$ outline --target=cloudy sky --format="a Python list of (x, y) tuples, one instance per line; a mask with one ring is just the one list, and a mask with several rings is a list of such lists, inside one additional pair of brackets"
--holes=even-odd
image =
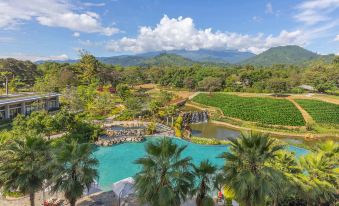
[(190, 50), (207, 49), (217, 50), (224, 49), (233, 49), (243, 51), (249, 51), (257, 54), (266, 50), (271, 47), (294, 44), (322, 54), (339, 53), (339, 0), (219, 0), (215, 1), (209, 0), (0, 0), (0, 57), (13, 57), (22, 59), (39, 60), (77, 58), (79, 49), (84, 49), (98, 56), (109, 56), (165, 50), (182, 49)]

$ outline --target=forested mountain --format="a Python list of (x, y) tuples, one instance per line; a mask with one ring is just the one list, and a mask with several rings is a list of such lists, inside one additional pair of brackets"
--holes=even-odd
[(255, 56), (255, 54), (248, 52), (242, 52), (235, 50), (213, 50), (202, 49), (194, 51), (182, 50), (176, 50), (157, 52), (150, 52), (142, 54), (141, 55), (141, 56), (146, 57), (153, 57), (162, 53), (173, 54), (179, 55), (186, 58), (199, 62), (204, 62), (225, 63), (237, 63), (249, 58)]
[[(161, 51), (143, 53), (134, 55), (124, 55), (108, 57), (97, 57), (98, 60), (103, 63), (108, 64), (126, 66), (131, 66), (146, 65), (150, 64), (157, 65), (167, 63), (174, 63), (174, 65), (190, 65), (194, 63), (200, 63), (198, 62), (213, 64), (222, 64), (237, 63), (241, 61), (249, 58), (255, 56), (255, 54), (248, 52), (242, 52), (234, 50), (222, 50), (218, 51), (210, 50), (205, 50), (201, 50), (193, 51), (183, 50)], [(56, 61), (62, 63), (73, 63), (79, 60), (67, 60), (65, 61)], [(43, 61), (38, 61), (37, 64), (43, 63)], [(161, 62), (156, 62), (158, 60)], [(179, 60), (179, 62), (175, 61)]]
[(288, 64), (293, 65), (291, 64), (300, 65), (312, 61), (319, 59), (326, 59), (331, 57), (331, 55), (320, 55), (305, 49), (299, 46), (294, 45), (291, 45), (287, 46), (282, 46), (271, 48), (264, 52), (259, 54), (256, 56), (248, 59), (241, 62), (241, 64), (247, 64), (256, 65), (267, 66), (275, 64)]
[[(201, 49), (196, 51), (179, 50), (150, 52), (134, 55), (126, 55), (107, 57), (96, 57), (99, 61), (106, 64), (126, 66), (164, 65), (168, 65), (185, 66), (194, 64), (213, 65), (240, 64), (249, 64), (259, 66), (268, 66), (276, 64), (301, 65), (310, 63), (318, 60), (322, 60), (329, 64), (334, 59), (334, 55), (320, 55), (298, 46), (291, 45), (289, 46), (281, 46), (272, 48), (258, 55), (248, 52), (242, 52), (234, 50), (222, 50), (218, 51)], [(74, 63), (79, 60), (68, 60), (66, 61), (56, 61), (60, 63)], [(44, 61), (38, 61), (38, 65)]]
[(128, 66), (134, 66), (143, 64), (145, 60), (149, 59), (148, 58), (140, 56), (134, 55), (121, 55), (121, 56), (103, 57), (98, 57), (97, 59), (101, 62), (107, 64), (115, 65)]
[(35, 79), (39, 74), (36, 64), (35, 64), (30, 61), (22, 61), (11, 58), (6, 58), (8, 59), (0, 59), (0, 72), (5, 72), (3, 71), (9, 72), (20, 81), (24, 82), (28, 84), (33, 84), (35, 80)]

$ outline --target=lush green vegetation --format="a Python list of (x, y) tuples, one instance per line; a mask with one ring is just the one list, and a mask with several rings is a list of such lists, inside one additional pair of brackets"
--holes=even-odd
[[(125, 67), (103, 64), (91, 54), (82, 51), (80, 61), (71, 64), (49, 62), (38, 65), (32, 63), (8, 59), (0, 61), (0, 71), (11, 75), (1, 76), (1, 81), (10, 77), (10, 90), (18, 91), (59, 92), (63, 94), (61, 101), (63, 109), (57, 113), (35, 112), (26, 117), (19, 115), (12, 123), (12, 127), (0, 132), (0, 187), (5, 190), (3, 194), (24, 194), (30, 195), (31, 204), (34, 205), (34, 194), (47, 186), (52, 186), (53, 191), (63, 192), (71, 205), (75, 205), (77, 200), (97, 177), (96, 166), (97, 162), (91, 155), (94, 149), (91, 145), (101, 131), (91, 121), (112, 116), (119, 120), (142, 118), (153, 121), (168, 121), (170, 117), (177, 116), (177, 107), (170, 104), (174, 94), (160, 90), (152, 94), (146, 89), (132, 87), (137, 84), (154, 83), (167, 88), (172, 87), (203, 91), (272, 92), (276, 93), (293, 92), (303, 92), (297, 87), (301, 84), (310, 84), (320, 92), (334, 92), (338, 89), (339, 69), (339, 58), (331, 63), (319, 62), (303, 67), (288, 65), (277, 65), (269, 67), (239, 66), (220, 64), (197, 64), (175, 55), (163, 55), (155, 58), (146, 65)], [(211, 199), (208, 195), (212, 188), (209, 183), (214, 182), (219, 190), (229, 191), (238, 202), (250, 205), (270, 205), (274, 203), (288, 205), (292, 202), (297, 202), (301, 205), (320, 204), (327, 205), (333, 203), (333, 196), (338, 186), (337, 145), (332, 143), (313, 149), (317, 151), (298, 161), (292, 153), (284, 154), (275, 141), (260, 136), (252, 138), (243, 137), (232, 142), (230, 152), (221, 156), (227, 161), (221, 175), (215, 176), (215, 168), (207, 161), (193, 167), (190, 157), (182, 158), (181, 154), (185, 147), (180, 147), (167, 140), (150, 145), (146, 147), (147, 156), (136, 161), (143, 169), (136, 177), (136, 187), (140, 201), (152, 205), (178, 205), (189, 196), (196, 195), (198, 205), (209, 204)], [(267, 98), (248, 98), (219, 93), (212, 95), (202, 94), (193, 99), (200, 103), (221, 108), (225, 115), (262, 124), (273, 124), (293, 126), (304, 126), (304, 120), (292, 103), (286, 100)], [(226, 142), (192, 137), (192, 142), (207, 144), (222, 144)], [(177, 136), (182, 136), (183, 127), (182, 118), (178, 117), (174, 126)], [(247, 178), (238, 185), (231, 181), (241, 178)], [(154, 133), (154, 125), (150, 125), (147, 132)], [(60, 134), (60, 138), (49, 140), (55, 134)], [(199, 182), (198, 186), (194, 184), (195, 180)]]
[(307, 50), (301, 47), (292, 45), (290, 46), (283, 46), (271, 48), (264, 52), (259, 54), (259, 55), (253, 57), (242, 62), (240, 62), (244, 64), (259, 65), (264, 66), (276, 64), (290, 64), (299, 65), (303, 64), (308, 63), (313, 60), (324, 58), (330, 60), (334, 58), (334, 55), (330, 56), (332, 55), (326, 56), (317, 54), (313, 52)]
[[(53, 192), (63, 192), (66, 198), (72, 206), (75, 206), (76, 200), (82, 196), (84, 191), (91, 185), (97, 177), (96, 166), (97, 160), (92, 158), (93, 146), (91, 143), (96, 139), (100, 130), (95, 126), (85, 121), (76, 114), (63, 110), (53, 115), (43, 111), (33, 113), (29, 116), (25, 117), (21, 115), (17, 116), (13, 122), (12, 130), (0, 132), (0, 153), (1, 157), (0, 164), (0, 189), (7, 195), (16, 195), (18, 194), (29, 195), (31, 205), (35, 206), (35, 193), (38, 192), (48, 186), (52, 186)], [(50, 140), (50, 136), (55, 133), (61, 135), (59, 138)]]
[(306, 110), (312, 117), (315, 121), (319, 123), (332, 124), (339, 124), (339, 105), (334, 104), (316, 100), (301, 99), (297, 99), (296, 102)]
[(220, 140), (213, 138), (199, 137), (193, 136), (189, 138), (189, 141), (193, 143), (199, 144), (210, 145), (219, 145), (223, 144), (224, 145), (229, 144), (229, 141), (225, 140)]
[(118, 65), (104, 64), (90, 54), (83, 52), (79, 61), (72, 63), (62, 63), (48, 62), (37, 65), (30, 62), (7, 59), (0, 61), (0, 71), (8, 71), (12, 73), (9, 86), (11, 90), (51, 92), (62, 92), (69, 88), (93, 84), (97, 87), (100, 86), (110, 86), (114, 88), (119, 84), (124, 84), (133, 85), (147, 83), (153, 83), (168, 87), (184, 88), (189, 90), (212, 91), (259, 92), (271, 92), (282, 93), (286, 92), (297, 93), (305, 92), (297, 86), (304, 84), (310, 85), (320, 92), (336, 93), (338, 87), (339, 71), (339, 61), (337, 56), (332, 62), (319, 60), (305, 66), (287, 65), (282, 64), (269, 66), (237, 65), (190, 63), (179, 61), (180, 57), (173, 55), (161, 55), (151, 60), (152, 64), (135, 66), (129, 66), (123, 67)]
[(181, 155), (186, 146), (179, 146), (175, 144), (169, 138), (165, 138), (157, 142), (150, 142), (146, 147), (147, 156), (136, 160), (135, 163), (140, 165), (142, 169), (135, 177), (135, 188), (141, 204), (149, 203), (152, 206), (158, 206), (175, 205), (179, 206), (181, 201), (186, 198), (191, 188), (193, 188), (194, 182), (193, 184), (194, 177), (190, 170), (192, 165), (190, 156), (182, 158)]
[(236, 200), (240, 205), (257, 206), (280, 205), (335, 205), (339, 174), (337, 168), (338, 164), (337, 160), (339, 149), (338, 143), (329, 141), (313, 147), (314, 151), (299, 159), (296, 158), (294, 153), (285, 150), (285, 146), (280, 144), (276, 139), (271, 139), (267, 135), (248, 133), (236, 139), (230, 139), (230, 150), (220, 155), (225, 161), (225, 165), (219, 170), (207, 160), (203, 161), (198, 165), (193, 165), (190, 157), (181, 157), (185, 147), (174, 144), (169, 138), (163, 138), (154, 142), (150, 142), (146, 147), (146, 155), (135, 162), (141, 166), (141, 171), (135, 176), (136, 182), (137, 195), (141, 202), (153, 205), (171, 205), (178, 206), (188, 198), (195, 197), (198, 206), (214, 205), (210, 193), (214, 189), (224, 192), (224, 198), (227, 205), (231, 205), (231, 199)]
[(224, 115), (248, 121), (257, 122), (267, 124), (281, 125), (294, 126), (301, 126), (305, 124), (302, 116), (298, 109), (288, 100), (280, 99), (265, 98), (243, 97), (238, 96), (220, 93), (214, 93), (213, 95), (205, 94), (200, 94), (193, 98), (193, 101), (206, 105), (215, 107), (219, 108), (223, 111)]

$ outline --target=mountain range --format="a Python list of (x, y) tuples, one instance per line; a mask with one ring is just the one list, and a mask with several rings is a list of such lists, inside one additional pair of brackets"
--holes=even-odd
[[(107, 64), (126, 66), (135, 66), (166, 65), (187, 66), (195, 64), (221, 65), (238, 64), (248, 64), (260, 66), (268, 66), (276, 64), (288, 64), (301, 65), (321, 59), (327, 62), (331, 61), (334, 57), (334, 55), (321, 55), (305, 49), (299, 46), (293, 45), (283, 46), (270, 48), (264, 52), (257, 55), (249, 52), (244, 52), (233, 50), (211, 50), (203, 49), (194, 51), (182, 50), (161, 51), (144, 53), (133, 55), (124, 55), (108, 57), (96, 57), (101, 62)], [(68, 60), (63, 62), (73, 63), (78, 60)], [(41, 61), (36, 63), (42, 63)]]

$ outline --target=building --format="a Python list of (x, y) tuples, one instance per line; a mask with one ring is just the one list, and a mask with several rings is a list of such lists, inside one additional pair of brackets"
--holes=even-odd
[(31, 93), (29, 94), (23, 94), (11, 95), (10, 97), (0, 98), (0, 121), (9, 119), (13, 119), (15, 117), (20, 114), (28, 115), (34, 111), (41, 110), (45, 110), (50, 111), (59, 109), (59, 98), (60, 94), (55, 93), (45, 94), (41, 94)]
[(306, 90), (312, 92), (316, 91), (316, 90), (313, 86), (307, 85), (302, 85), (298, 86), (298, 87), (304, 90)]

